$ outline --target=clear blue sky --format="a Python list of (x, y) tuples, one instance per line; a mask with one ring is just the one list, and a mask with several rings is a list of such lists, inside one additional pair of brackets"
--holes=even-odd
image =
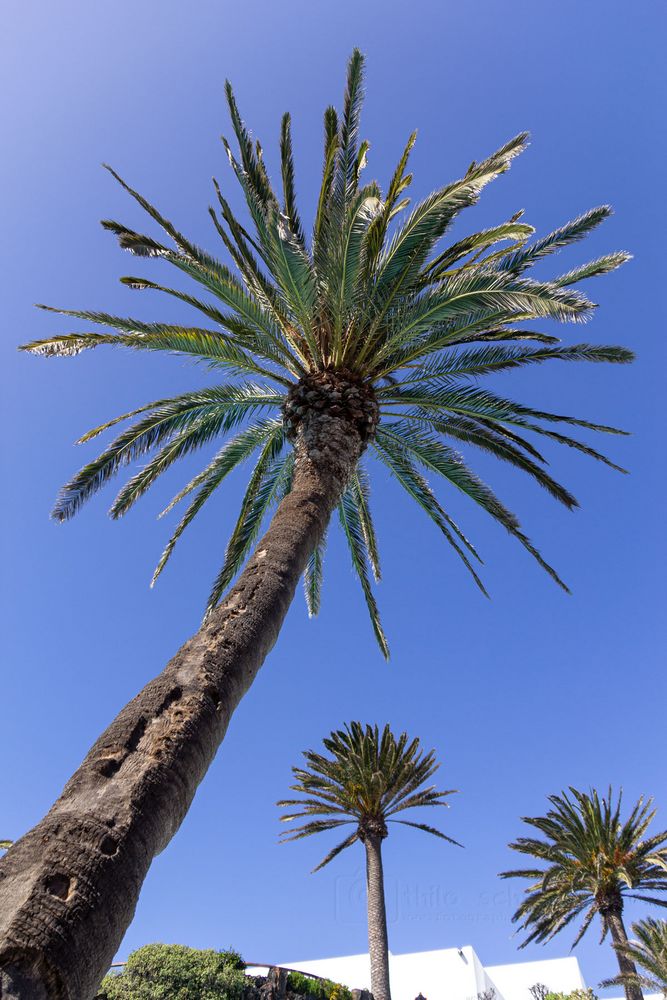
[[(560, 366), (503, 376), (502, 389), (533, 403), (629, 428), (633, 437), (603, 442), (632, 475), (624, 478), (575, 454), (553, 452), (553, 467), (580, 499), (583, 509), (570, 514), (512, 470), (474, 459), (574, 589), (569, 599), (491, 522), (453, 497), (452, 509), (484, 553), (492, 603), (482, 599), (430, 527), (380, 474), (374, 495), (385, 568), (379, 595), (394, 655), (388, 666), (377, 653), (340, 540), (331, 545), (322, 617), (309, 623), (299, 595), (277, 646), (240, 710), (179, 834), (152, 868), (120, 955), (150, 940), (237, 948), (255, 962), (356, 952), (366, 948), (361, 849), (350, 851), (317, 876), (307, 874), (331, 841), (279, 846), (276, 800), (285, 794), (298, 754), (349, 718), (390, 723), (419, 737), (440, 756), (442, 784), (461, 790), (442, 820), (464, 852), (413, 831), (395, 832), (386, 845), (391, 947), (395, 952), (472, 944), (486, 964), (567, 954), (570, 937), (519, 953), (511, 925), (512, 889), (495, 875), (514, 861), (504, 845), (521, 832), (520, 816), (542, 811), (547, 794), (568, 785), (623, 785), (629, 798), (654, 793), (661, 827), (667, 826), (665, 766), (664, 503), (664, 192), (664, 4), (567, 0), (391, 3), (374, 0), (221, 2), (6, 0), (1, 44), (0, 91), (3, 96), (2, 241), (4, 417), (2, 746), (0, 835), (17, 837), (41, 817), (101, 729), (196, 627), (234, 515), (241, 476), (205, 510), (155, 591), (146, 586), (170, 526), (154, 517), (189, 472), (181, 467), (120, 524), (105, 517), (110, 495), (96, 498), (74, 522), (59, 528), (47, 516), (58, 486), (94, 452), (71, 446), (84, 430), (126, 409), (206, 381), (206, 373), (178, 359), (98, 352), (69, 361), (47, 361), (15, 353), (17, 343), (78, 326), (32, 309), (34, 301), (165, 319), (185, 315), (171, 303), (120, 287), (118, 276), (153, 268), (122, 254), (96, 221), (106, 216), (143, 226), (142, 216), (99, 164), (108, 160), (198, 242), (218, 248), (206, 211), (214, 173), (231, 192), (234, 183), (217, 136), (227, 130), (222, 82), (231, 77), (244, 115), (274, 162), (280, 113), (293, 111), (300, 200), (310, 214), (320, 173), (321, 114), (327, 102), (340, 102), (346, 58), (355, 44), (369, 56), (364, 134), (373, 142), (368, 171), (386, 182), (410, 131), (417, 126), (414, 195), (425, 195), (522, 129), (532, 130), (532, 146), (462, 219), (457, 235), (504, 219), (520, 207), (542, 233), (596, 204), (611, 202), (617, 214), (590, 239), (556, 262), (564, 269), (601, 252), (629, 248), (636, 258), (620, 272), (588, 286), (601, 307), (584, 334), (594, 342), (625, 343), (639, 353), (635, 367)], [(612, 955), (592, 931), (576, 952), (591, 985), (613, 970)], [(572, 343), (582, 328), (562, 329)]]

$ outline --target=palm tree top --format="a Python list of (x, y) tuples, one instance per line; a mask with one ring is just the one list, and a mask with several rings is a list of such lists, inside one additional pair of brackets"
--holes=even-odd
[(277, 805), (291, 810), (280, 818), (285, 823), (306, 819), (305, 823), (287, 830), (281, 835), (284, 843), (351, 824), (355, 826), (354, 831), (333, 849), (313, 871), (319, 870), (346, 848), (371, 836), (381, 840), (387, 836), (389, 822), (420, 829), (459, 846), (457, 842), (432, 826), (394, 817), (408, 809), (449, 805), (445, 800), (456, 790), (437, 790), (436, 785), (425, 785), (439, 768), (433, 751), (425, 752), (417, 738), (410, 740), (405, 732), (396, 738), (387, 723), (380, 733), (379, 727), (352, 722), (323, 740), (328, 755), (309, 750), (304, 752), (305, 768), (293, 767), (295, 782), (290, 789), (306, 797), (280, 800)]
[(627, 944), (624, 951), (629, 959), (644, 969), (646, 973), (626, 976), (621, 975), (601, 982), (602, 987), (625, 985), (628, 980), (644, 988), (654, 990), (667, 998), (667, 921), (649, 917), (632, 924), (632, 929), (635, 939)]
[[(407, 211), (412, 174), (406, 169), (416, 134), (410, 136), (386, 189), (362, 179), (370, 144), (360, 138), (363, 56), (355, 49), (349, 62), (342, 115), (330, 106), (324, 114), (324, 167), (312, 234), (308, 240), (296, 203), (290, 115), (283, 116), (280, 133), (281, 191), (276, 193), (265, 167), (262, 148), (245, 127), (229, 82), (225, 90), (238, 151), (224, 140), (228, 161), (245, 197), (250, 224), (238, 220), (216, 181), (216, 205), (208, 210), (229, 262), (225, 264), (190, 240), (109, 166), (109, 172), (162, 230), (167, 242), (108, 218), (101, 223), (138, 260), (160, 261), (197, 282), (199, 293), (194, 295), (137, 275), (120, 278), (129, 289), (157, 291), (193, 306), (205, 325), (145, 321), (96, 311), (50, 309), (93, 325), (97, 330), (62, 333), (26, 344), (23, 349), (46, 356), (69, 356), (104, 345), (178, 354), (206, 364), (217, 378), (207, 387), (146, 403), (92, 429), (79, 440), (85, 443), (123, 422), (129, 424), (61, 490), (52, 515), (60, 521), (70, 518), (123, 467), (152, 455), (121, 489), (109, 511), (114, 519), (123, 515), (174, 462), (216, 440), (227, 439), (208, 465), (181, 489), (163, 513), (190, 499), (160, 559), (152, 581), (162, 572), (180, 536), (232, 470), (254, 455), (256, 460), (222, 567), (211, 589), (207, 612), (218, 603), (247, 557), (269, 509), (291, 489), (294, 447), (306, 413), (320, 410), (345, 416), (375, 457), (428, 516), (486, 594), (476, 568), (480, 556), (433, 490), (428, 478), (437, 477), (481, 507), (510, 533), (560, 586), (567, 587), (522, 530), (516, 517), (463, 460), (457, 447), (477, 448), (517, 467), (570, 509), (578, 504), (571, 492), (546, 472), (546, 460), (531, 438), (562, 444), (618, 470), (619, 466), (564, 428), (620, 435), (615, 427), (520, 403), (477, 383), (484, 376), (555, 360), (625, 363), (633, 358), (625, 347), (561, 343), (555, 335), (534, 329), (533, 321), (581, 322), (591, 316), (595, 305), (573, 285), (616, 268), (630, 257), (626, 252), (611, 253), (546, 281), (525, 274), (536, 262), (582, 239), (611, 214), (609, 206), (600, 206), (530, 243), (534, 230), (517, 212), (498, 224), (441, 246), (441, 241), (463, 209), (476, 203), (484, 186), (503, 173), (528, 142), (523, 132)], [(378, 547), (371, 514), (367, 470), (361, 462), (340, 499), (339, 517), (380, 647), (389, 655), (370, 579), (380, 577)], [(319, 610), (324, 541), (313, 554), (304, 580), (309, 614)]]
[[(523, 821), (536, 829), (543, 837), (521, 837), (509, 845), (514, 850), (542, 861), (544, 866), (501, 872), (501, 878), (518, 877), (531, 880), (524, 897), (513, 918), (528, 933), (521, 947), (533, 941), (546, 942), (582, 913), (583, 920), (572, 946), (578, 943), (596, 914), (621, 913), (625, 896), (660, 906), (667, 906), (667, 900), (653, 894), (667, 892), (667, 830), (646, 838), (646, 832), (655, 815), (652, 798), (638, 800), (624, 820), (621, 816), (622, 792), (615, 796), (611, 787), (602, 799), (594, 788), (587, 793), (570, 787), (569, 792), (547, 797), (552, 806), (544, 817), (523, 817)], [(608, 927), (603, 920), (603, 939)]]

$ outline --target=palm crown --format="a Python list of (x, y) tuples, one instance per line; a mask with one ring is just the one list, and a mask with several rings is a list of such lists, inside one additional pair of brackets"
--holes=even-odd
[(353, 823), (355, 830), (328, 853), (314, 870), (321, 869), (346, 848), (370, 835), (382, 840), (387, 836), (387, 824), (392, 822), (422, 830), (452, 843), (457, 842), (431, 826), (394, 817), (408, 809), (420, 807), (447, 806), (446, 799), (454, 790), (437, 791), (434, 785), (424, 786), (439, 767), (432, 750), (425, 754), (417, 738), (410, 741), (404, 732), (397, 740), (387, 724), (380, 734), (378, 727), (352, 722), (323, 741), (329, 756), (310, 751), (304, 751), (306, 768), (292, 768), (296, 780), (291, 789), (307, 797), (278, 801), (278, 807), (299, 808), (280, 817), (284, 823), (313, 816), (303, 824), (284, 832), (283, 841), (293, 841)]
[[(648, 918), (632, 924), (632, 930), (636, 940), (629, 942), (624, 950), (629, 958), (644, 969), (646, 974), (638, 974), (634, 977), (639, 985), (660, 992), (667, 997), (667, 921)], [(624, 985), (629, 976), (618, 976), (603, 982), (601, 986)]]
[[(331, 106), (324, 115), (324, 169), (310, 241), (296, 206), (290, 116), (283, 116), (280, 139), (282, 197), (273, 192), (259, 143), (253, 141), (240, 117), (230, 84), (225, 88), (239, 154), (224, 141), (229, 161), (246, 198), (253, 233), (236, 218), (216, 182), (217, 208), (208, 210), (235, 271), (193, 243), (111, 169), (111, 173), (171, 239), (169, 245), (108, 219), (102, 223), (128, 251), (141, 258), (159, 258), (198, 282), (205, 299), (137, 276), (120, 279), (131, 288), (158, 290), (192, 305), (210, 324), (202, 327), (140, 321), (99, 312), (56, 310), (107, 330), (60, 334), (24, 346), (42, 355), (72, 355), (100, 345), (173, 352), (207, 363), (224, 381), (171, 398), (157, 399), (89, 431), (80, 441), (87, 442), (122, 421), (134, 421), (62, 489), (53, 512), (59, 521), (69, 518), (124, 465), (155, 453), (118, 493), (109, 513), (118, 518), (179, 458), (234, 431), (207, 466), (178, 493), (167, 510), (188, 496), (191, 500), (159, 560), (154, 579), (161, 573), (182, 533), (230, 472), (252, 455), (257, 457), (222, 566), (211, 591), (207, 611), (215, 606), (242, 565), (271, 506), (289, 491), (294, 459), (292, 444), (305, 412), (319, 408), (348, 417), (376, 457), (429, 516), (484, 591), (474, 565), (480, 557), (429, 486), (427, 475), (439, 475), (501, 523), (561, 586), (566, 587), (523, 532), (515, 516), (465, 464), (455, 446), (473, 446), (519, 468), (570, 509), (577, 500), (545, 470), (545, 459), (527, 437), (536, 434), (619, 468), (589, 445), (562, 432), (565, 425), (618, 435), (616, 428), (526, 406), (477, 385), (478, 377), (553, 360), (627, 362), (633, 357), (625, 347), (560, 344), (558, 338), (523, 327), (524, 321), (547, 319), (578, 322), (590, 316), (593, 305), (573, 284), (613, 270), (629, 257), (615, 252), (544, 282), (525, 277), (532, 264), (585, 236), (611, 214), (607, 206), (596, 208), (540, 239), (528, 242), (534, 230), (515, 214), (506, 221), (443, 247), (437, 246), (463, 208), (474, 204), (485, 185), (502, 173), (526, 146), (527, 134), (520, 134), (486, 159), (471, 163), (462, 178), (433, 192), (406, 215), (411, 135), (384, 194), (376, 181), (361, 183), (369, 145), (359, 137), (363, 58), (357, 50), (350, 58), (342, 116)], [(370, 510), (367, 471), (359, 464), (340, 499), (339, 516), (380, 646), (388, 653), (370, 581), (380, 577), (378, 548)], [(312, 555), (304, 580), (309, 614), (319, 609), (324, 542)]]
[(611, 911), (621, 912), (625, 896), (665, 907), (667, 902), (651, 893), (667, 891), (667, 831), (642, 839), (655, 814), (651, 800), (638, 800), (626, 820), (621, 820), (621, 795), (614, 801), (612, 790), (602, 800), (594, 789), (588, 795), (571, 787), (571, 797), (564, 793), (548, 797), (552, 807), (545, 817), (523, 818), (525, 822), (536, 828), (545, 839), (520, 838), (509, 846), (514, 850), (545, 862), (545, 867), (502, 872), (502, 878), (519, 877), (528, 879), (533, 883), (526, 888), (526, 894), (513, 919), (529, 932), (522, 946), (532, 941), (546, 942), (582, 913), (584, 917), (573, 944), (578, 943), (597, 913), (603, 918), (603, 939), (607, 931), (605, 915)]

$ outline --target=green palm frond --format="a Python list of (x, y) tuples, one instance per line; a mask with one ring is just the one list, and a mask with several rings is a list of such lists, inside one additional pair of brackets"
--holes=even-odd
[(309, 618), (316, 616), (319, 612), (321, 604), (321, 595), (326, 538), (323, 538), (314, 549), (309, 559), (304, 576), (304, 590)]
[(523, 249), (502, 257), (497, 267), (511, 273), (520, 274), (540, 259), (584, 238), (612, 214), (611, 206), (603, 205), (587, 212)]
[(213, 585), (207, 607), (207, 615), (212, 611), (240, 569), (260, 531), (265, 515), (276, 498), (284, 474), (287, 457), (281, 454), (285, 441), (284, 429), (280, 421), (274, 421), (267, 430), (266, 441), (245, 493), (238, 520), (228, 544), (224, 564)]
[[(265, 445), (263, 455), (269, 454), (273, 457), (273, 451), (283, 440), (283, 430), (281, 420), (267, 420), (254, 425), (250, 425), (225, 444), (205, 469), (192, 479), (190, 483), (178, 494), (163, 513), (167, 513), (173, 506), (194, 490), (198, 491), (172, 535), (161, 557), (152, 579), (152, 586), (164, 568), (180, 536), (228, 474), (251, 455), (260, 445)], [(244, 498), (244, 511), (247, 502)], [(264, 465), (260, 459), (262, 470)]]
[(291, 133), (291, 116), (287, 112), (283, 117), (281, 124), (280, 150), (281, 156), (281, 167), (283, 187), (283, 211), (288, 221), (288, 225), (301, 247), (305, 249), (305, 238), (296, 202), (295, 177)]
[(359, 579), (375, 636), (385, 658), (389, 659), (389, 649), (380, 620), (378, 608), (373, 594), (368, 571), (369, 565), (368, 545), (360, 510), (359, 495), (352, 488), (348, 488), (342, 498), (338, 508), (340, 521), (349, 549), (353, 567)]
[(622, 975), (603, 981), (601, 987), (635, 985), (663, 994), (667, 998), (667, 921), (649, 917), (634, 923), (631, 928), (635, 939), (622, 949), (629, 959), (644, 970), (643, 974), (630, 974)]
[[(362, 182), (370, 144), (361, 135), (364, 59), (357, 49), (349, 61), (342, 111), (325, 110), (323, 169), (312, 234), (308, 239), (297, 204), (291, 117), (283, 115), (280, 131), (280, 178), (273, 186), (259, 144), (244, 122), (230, 83), (225, 89), (235, 145), (223, 139), (226, 159), (245, 199), (246, 215), (238, 218), (216, 180), (209, 214), (227, 263), (194, 242), (114, 170), (107, 168), (156, 230), (146, 233), (121, 221), (106, 218), (101, 224), (137, 262), (151, 268), (156, 260), (192, 286), (184, 290), (139, 274), (120, 279), (133, 292), (153, 293), (193, 309), (193, 324), (151, 322), (97, 310), (49, 310), (81, 323), (83, 327), (31, 341), (22, 349), (47, 357), (69, 357), (103, 346), (176, 354), (202, 364), (225, 382), (143, 405), (98, 425), (80, 439), (85, 443), (127, 420), (130, 424), (64, 486), (52, 515), (65, 521), (128, 464), (146, 462), (119, 491), (110, 513), (119, 518), (177, 461), (215, 440), (219, 453), (172, 501), (194, 494), (157, 567), (160, 574), (179, 536), (235, 466), (258, 453), (223, 566), (210, 593), (209, 611), (241, 568), (268, 512), (291, 489), (295, 439), (287, 420), (288, 400), (323, 373), (354, 381), (380, 408), (380, 427), (369, 434), (370, 450), (434, 522), (478, 583), (474, 546), (450, 516), (430, 480), (463, 493), (506, 527), (559, 585), (560, 578), (523, 533), (514, 514), (470, 470), (467, 451), (478, 449), (522, 471), (568, 508), (577, 505), (572, 492), (545, 469), (546, 460), (532, 442), (536, 436), (624, 472), (616, 462), (564, 431), (622, 434), (602, 422), (546, 411), (538, 402), (516, 402), (481, 382), (497, 375), (554, 361), (620, 364), (633, 360), (626, 347), (561, 342), (551, 333), (540, 333), (534, 321), (581, 322), (593, 315), (594, 305), (576, 286), (584, 280), (609, 273), (630, 259), (626, 252), (610, 253), (548, 279), (530, 277), (532, 266), (585, 237), (611, 214), (608, 206), (592, 209), (541, 238), (520, 213), (447, 244), (447, 230), (528, 145), (524, 132), (411, 206), (407, 194), (413, 178), (407, 166), (417, 133), (410, 136), (384, 190), (376, 180)], [(339, 503), (341, 523), (379, 645), (387, 651), (371, 579), (380, 580), (378, 545), (370, 511), (368, 469), (356, 468)], [(304, 578), (309, 613), (315, 615), (320, 605), (324, 544), (313, 553)]]
[(427, 824), (391, 819), (398, 813), (406, 809), (448, 805), (446, 800), (455, 790), (437, 791), (433, 785), (426, 785), (439, 767), (433, 751), (424, 752), (418, 739), (409, 740), (406, 732), (396, 737), (387, 724), (381, 732), (378, 727), (352, 722), (324, 739), (325, 754), (304, 751), (305, 767), (293, 767), (295, 783), (289, 787), (302, 797), (281, 800), (277, 805), (290, 810), (280, 818), (283, 823), (300, 822), (281, 834), (281, 841), (292, 841), (337, 828), (347, 823), (356, 825), (354, 832), (330, 851), (314, 870), (318, 870), (358, 840), (363, 841), (369, 830), (380, 831), (379, 836), (386, 837), (388, 822), (394, 822), (422, 830), (458, 846), (458, 842)]
[[(526, 934), (522, 947), (532, 941), (547, 942), (581, 913), (585, 913), (584, 921), (575, 939), (575, 945), (586, 931), (594, 915), (600, 913), (606, 930), (605, 912), (622, 912), (624, 898), (638, 895), (637, 890), (651, 889), (667, 893), (667, 830), (646, 839), (645, 834), (655, 814), (651, 800), (639, 799), (625, 819), (621, 817), (622, 795), (615, 797), (611, 789), (602, 798), (594, 788), (588, 794), (571, 787), (567, 793), (549, 796), (550, 810), (543, 817), (524, 817), (524, 821), (542, 837), (521, 837), (509, 845), (513, 850), (542, 862), (544, 867), (501, 872), (503, 878), (517, 877), (530, 880), (523, 898), (513, 917)], [(655, 898), (658, 905), (667, 905), (667, 899)]]

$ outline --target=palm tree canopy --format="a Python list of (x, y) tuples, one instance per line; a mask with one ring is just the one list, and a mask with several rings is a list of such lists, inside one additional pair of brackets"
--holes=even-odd
[(306, 819), (305, 823), (282, 833), (283, 842), (291, 841), (352, 824), (356, 829), (332, 850), (314, 870), (319, 870), (346, 848), (370, 835), (383, 839), (388, 834), (387, 823), (395, 823), (419, 829), (460, 846), (456, 841), (430, 825), (394, 818), (397, 814), (416, 807), (448, 806), (446, 799), (454, 790), (438, 791), (434, 785), (424, 786), (439, 768), (433, 751), (424, 752), (417, 737), (409, 742), (406, 732), (396, 738), (387, 724), (380, 734), (379, 727), (352, 722), (323, 741), (329, 756), (311, 751), (304, 751), (306, 768), (293, 768), (295, 782), (290, 789), (307, 797), (281, 800), (276, 805), (291, 810), (280, 818), (283, 823)]
[[(608, 205), (596, 208), (531, 243), (534, 230), (516, 213), (498, 224), (443, 246), (441, 241), (463, 209), (476, 203), (483, 187), (506, 170), (528, 142), (524, 132), (407, 211), (412, 174), (406, 170), (415, 135), (410, 136), (386, 190), (361, 179), (370, 144), (360, 139), (363, 57), (356, 49), (350, 60), (342, 115), (330, 106), (324, 114), (324, 167), (312, 234), (308, 240), (296, 203), (290, 115), (283, 116), (280, 137), (281, 191), (272, 188), (259, 142), (254, 141), (242, 120), (230, 84), (225, 90), (238, 152), (224, 139), (228, 160), (246, 199), (251, 226), (237, 219), (217, 183), (211, 219), (229, 258), (229, 266), (195, 244), (110, 168), (112, 175), (167, 235), (166, 243), (108, 218), (101, 223), (137, 258), (156, 258), (198, 283), (197, 296), (137, 275), (120, 278), (131, 289), (154, 290), (190, 304), (204, 322), (187, 325), (143, 321), (97, 311), (51, 310), (95, 325), (96, 331), (63, 333), (26, 344), (23, 349), (46, 356), (69, 356), (103, 345), (185, 355), (208, 366), (217, 379), (207, 387), (149, 402), (91, 429), (79, 442), (87, 442), (120, 423), (129, 422), (110, 444), (67, 483), (56, 501), (53, 517), (65, 521), (127, 464), (152, 456), (121, 489), (109, 510), (113, 519), (122, 516), (176, 460), (213, 442), (226, 439), (211, 461), (177, 495), (165, 510), (190, 499), (160, 559), (153, 580), (161, 573), (182, 533), (232, 470), (255, 455), (255, 463), (222, 566), (210, 593), (207, 612), (217, 604), (244, 562), (268, 511), (290, 489), (294, 440), (306, 411), (344, 412), (373, 453), (432, 521), (486, 594), (475, 567), (480, 556), (433, 491), (429, 477), (440, 477), (504, 526), (562, 588), (566, 586), (522, 530), (516, 517), (466, 464), (457, 450), (460, 445), (482, 450), (526, 473), (567, 508), (577, 506), (573, 494), (550, 475), (533, 436), (569, 447), (618, 470), (616, 464), (563, 428), (620, 434), (614, 427), (517, 402), (477, 383), (485, 376), (556, 360), (625, 363), (633, 358), (626, 347), (560, 343), (558, 337), (535, 330), (532, 321), (582, 322), (592, 314), (594, 304), (572, 285), (620, 266), (630, 255), (614, 252), (545, 281), (526, 276), (533, 264), (586, 236), (611, 214)], [(338, 513), (378, 642), (389, 655), (370, 580), (380, 578), (378, 548), (370, 509), (368, 473), (361, 462), (341, 499)], [(309, 614), (320, 608), (323, 544), (313, 554), (304, 580)]]
[(11, 847), (13, 842), (10, 840), (0, 840), (0, 850), (6, 850), (10, 848), (8, 847)]
[[(667, 921), (648, 918), (632, 924), (632, 930), (636, 940), (632, 941), (623, 949), (630, 959), (645, 970), (646, 975), (639, 974), (635, 977), (638, 985), (660, 992), (667, 998)], [(600, 986), (624, 985), (629, 976), (618, 976), (603, 982)]]
[[(545, 866), (500, 873), (502, 878), (518, 877), (530, 880), (524, 899), (512, 918), (528, 933), (521, 947), (532, 941), (546, 942), (581, 914), (585, 916), (574, 941), (575, 946), (587, 929), (596, 913), (620, 912), (625, 896), (660, 906), (667, 906), (667, 901), (652, 894), (667, 892), (667, 830), (645, 839), (645, 834), (655, 814), (650, 797), (646, 802), (641, 797), (625, 820), (621, 819), (622, 793), (615, 800), (611, 787), (604, 799), (593, 788), (588, 794), (570, 787), (570, 793), (548, 796), (552, 807), (544, 817), (524, 817), (523, 821), (538, 830), (543, 838), (523, 837), (508, 845), (514, 850), (543, 862)], [(603, 922), (603, 939), (607, 929)]]

